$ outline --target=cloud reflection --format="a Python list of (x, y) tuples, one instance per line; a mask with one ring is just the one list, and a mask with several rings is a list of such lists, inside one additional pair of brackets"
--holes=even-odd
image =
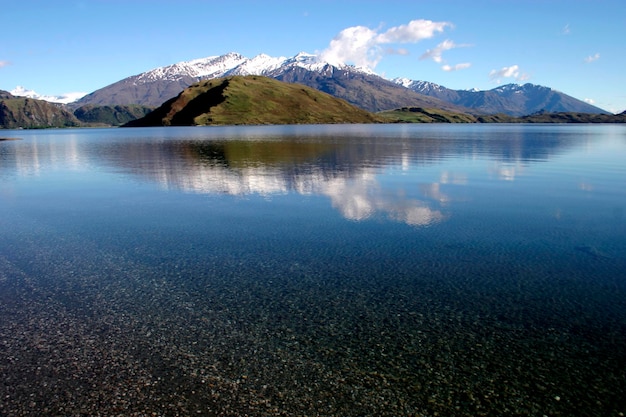
[(496, 175), (498, 179), (505, 181), (514, 181), (518, 175), (520, 175), (523, 171), (523, 166), (516, 164), (512, 164), (498, 163), (491, 168), (491, 172)]
[(379, 213), (387, 216), (388, 218), (414, 226), (426, 226), (443, 220), (444, 216), (441, 211), (430, 207), (426, 202), (413, 198), (408, 198), (402, 193), (391, 193), (383, 188), (377, 178), (376, 173), (371, 170), (365, 170), (356, 177), (348, 178), (336, 178), (331, 181), (320, 183), (319, 192), (330, 197), (333, 207), (337, 208), (345, 218), (352, 220), (364, 220)]
[[(125, 152), (109, 156), (118, 165), (126, 165), (131, 172), (159, 183), (163, 189), (177, 189), (187, 192), (213, 194), (246, 195), (255, 194), (268, 197), (292, 193), (327, 196), (334, 208), (348, 220), (361, 221), (377, 216), (384, 216), (393, 220), (415, 226), (423, 226), (442, 221), (445, 217), (439, 206), (449, 200), (443, 193), (434, 191), (438, 184), (417, 188), (422, 194), (407, 195), (402, 191), (383, 184), (381, 166), (364, 165), (361, 158), (369, 152), (379, 152), (375, 148), (323, 143), (299, 145), (287, 142), (239, 141), (226, 141), (218, 143), (190, 142), (148, 147), (138, 144), (128, 144)], [(143, 161), (140, 167), (135, 164), (137, 160)], [(401, 156), (398, 164), (403, 164)]]

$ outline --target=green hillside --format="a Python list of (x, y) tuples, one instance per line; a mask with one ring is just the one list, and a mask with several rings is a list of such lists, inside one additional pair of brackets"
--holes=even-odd
[(303, 85), (287, 83), (260, 76), (235, 76), (199, 82), (187, 88), (176, 97), (166, 102), (144, 118), (129, 122), (126, 126), (153, 126), (224, 125), (289, 124), (365, 123), (371, 123), (384, 121), (380, 117), (349, 104), (345, 101)]

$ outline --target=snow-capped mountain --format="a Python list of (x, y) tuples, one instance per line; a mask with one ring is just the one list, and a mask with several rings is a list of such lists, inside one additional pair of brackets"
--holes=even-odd
[(423, 94), (440, 98), (449, 99), (451, 94), (455, 94), (458, 92), (455, 90), (449, 89), (445, 87), (438, 84), (426, 81), (417, 80), (413, 80), (408, 78), (395, 78), (391, 81), (404, 87)]
[(66, 104), (71, 103), (77, 100), (86, 95), (86, 93), (80, 92), (75, 92), (66, 94), (59, 96), (55, 96), (43, 95), (39, 94), (33, 90), (29, 90), (22, 86), (17, 86), (9, 92), (14, 96), (22, 97), (26, 97), (34, 99), (43, 100), (54, 103), (59, 103)]
[(266, 76), (287, 82), (304, 84), (343, 99), (355, 105), (372, 112), (403, 107), (415, 107), (434, 108), (456, 112), (483, 114), (503, 113), (515, 116), (525, 115), (541, 111), (571, 111), (591, 113), (607, 113), (601, 109), (546, 87), (531, 85), (505, 85), (488, 91), (464, 90), (453, 90), (434, 83), (403, 78), (388, 80), (377, 75), (369, 69), (346, 65), (333, 65), (323, 60), (319, 56), (302, 52), (292, 57), (273, 57), (263, 54), (251, 58), (232, 52), (224, 55), (202, 58), (162, 67), (129, 77), (94, 92), (73, 103), (72, 108), (88, 104), (99, 105), (120, 105), (137, 104), (156, 107), (176, 96), (184, 89), (201, 80), (238, 75), (255, 75)]
[(184, 89), (199, 80), (238, 75), (257, 75), (266, 76), (287, 82), (301, 83), (344, 99), (353, 104), (370, 111), (384, 110), (411, 104), (460, 111), (458, 107), (422, 95), (384, 79), (368, 69), (349, 65), (333, 65), (320, 59), (317, 55), (302, 52), (292, 57), (272, 57), (262, 53), (250, 59), (234, 52), (219, 56), (215, 56), (183, 62), (151, 70), (122, 80), (89, 94), (72, 105), (76, 107), (88, 104), (101, 105), (113, 105), (138, 104), (155, 107), (176, 96)]
[(417, 80), (413, 80), (406, 78), (396, 78), (392, 80), (392, 81), (406, 88), (412, 89), (419, 92), (423, 92), (430, 91), (428, 92), (441, 91), (446, 89), (446, 88), (434, 83), (430, 82)]

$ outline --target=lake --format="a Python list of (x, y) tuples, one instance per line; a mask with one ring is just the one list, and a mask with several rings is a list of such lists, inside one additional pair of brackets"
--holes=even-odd
[(0, 416), (72, 415), (343, 416), (476, 416), (480, 415), (617, 416), (626, 413), (626, 127), (620, 125), (327, 125), (289, 126), (34, 130), (0, 131), (0, 137), (20, 139), (0, 142)]

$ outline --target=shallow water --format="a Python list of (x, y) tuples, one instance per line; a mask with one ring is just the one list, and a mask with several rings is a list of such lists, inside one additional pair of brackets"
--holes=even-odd
[(626, 410), (626, 127), (610, 125), (358, 125), (5, 131), (2, 136), (22, 139), (0, 142), (0, 337), (0, 415), (379, 415), (616, 415)]

